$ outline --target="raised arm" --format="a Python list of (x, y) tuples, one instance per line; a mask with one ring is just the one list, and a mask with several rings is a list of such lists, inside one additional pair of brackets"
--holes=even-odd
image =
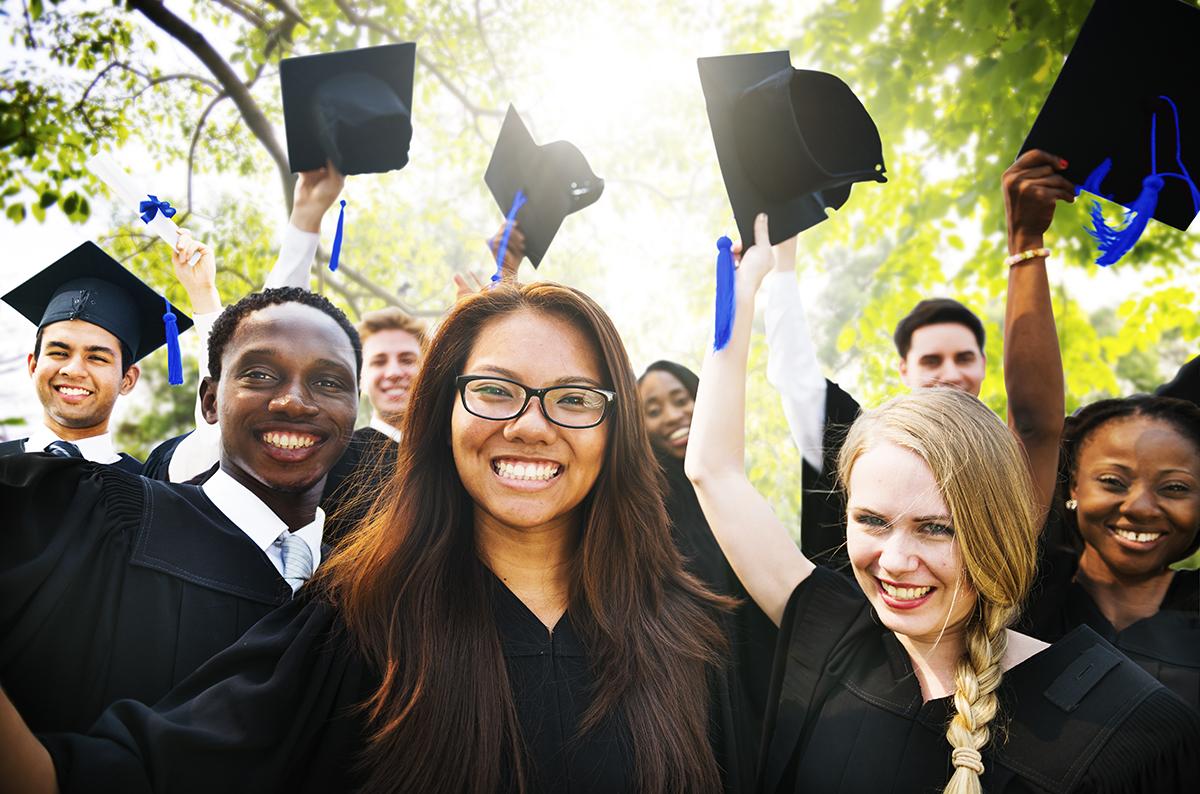
[[(1008, 404), (1008, 421), (1024, 447), (1042, 510), (1049, 510), (1055, 491), (1059, 447), (1065, 414), (1065, 390), (1062, 364), (1044, 256), (1033, 256), (1010, 267), (1004, 328), (1004, 378)], [(1005, 198), (1009, 253), (1015, 255), (1044, 248), (1044, 234), (1053, 218), (1056, 201), (1074, 202), (1074, 185), (1059, 173), (1067, 163), (1039, 149), (1024, 153), (1005, 173), (1002, 181)]]
[(766, 296), (765, 323), (768, 348), (767, 378), (778, 392), (791, 435), (801, 453), (803, 460), (819, 474), (823, 466), (823, 443), (827, 383), (822, 373), (808, 327), (795, 273), (795, 260), (798, 236), (773, 247), (773, 270), (765, 278)]
[(288, 224), (283, 233), (278, 257), (264, 284), (266, 288), (289, 286), (309, 288), (309, 272), (318, 247), (322, 219), (341, 193), (346, 179), (330, 162), (325, 167), (300, 173), (294, 189), (293, 208)]
[(755, 224), (756, 244), (743, 254), (736, 276), (736, 311), (731, 338), (725, 348), (706, 357), (694, 410), (684, 469), (696, 490), (704, 514), (729, 563), (759, 608), (779, 626), (786, 603), (796, 586), (812, 572), (814, 565), (803, 555), (769, 505), (746, 477), (744, 454), (746, 372), (755, 294), (772, 263), (766, 215), (760, 215)]
[[(187, 230), (182, 230), (172, 255), (172, 263), (176, 277), (187, 293), (193, 310), (194, 332), (198, 341), (198, 357), (200, 376), (204, 375), (207, 366), (208, 339), (212, 326), (222, 309), (221, 299), (215, 285), (216, 266), (214, 254), (211, 247), (193, 239)], [(167, 469), (169, 482), (183, 482), (207, 470), (219, 458), (219, 428), (209, 424), (203, 419), (198, 392), (194, 408), (194, 423), (192, 432), (179, 442), (172, 453)], [(198, 251), (202, 255), (195, 265), (189, 265), (192, 254)]]

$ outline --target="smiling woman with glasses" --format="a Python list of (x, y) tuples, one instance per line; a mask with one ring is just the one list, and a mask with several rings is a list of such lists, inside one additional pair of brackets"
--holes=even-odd
[(152, 709), (126, 702), (106, 713), (89, 736), (45, 737), (53, 763), (0, 697), (0, 767), (18, 772), (0, 781), (0, 790), (52, 791), (54, 777), (62, 791), (210, 790), (519, 792), (707, 792), (740, 790), (750, 769), (733, 750), (732, 710), (720, 669), (727, 651), (719, 620), (732, 603), (712, 594), (685, 571), (672, 539), (630, 364), (612, 321), (593, 301), (575, 290), (545, 283), (497, 288), (460, 301), (433, 339), (406, 413), (397, 471), (368, 516), (292, 604), (278, 611)]

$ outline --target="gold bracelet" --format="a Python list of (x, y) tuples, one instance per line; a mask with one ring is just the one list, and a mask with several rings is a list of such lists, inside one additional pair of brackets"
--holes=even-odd
[(1051, 252), (1046, 248), (1040, 248), (1027, 250), (1010, 256), (1004, 260), (1004, 264), (1010, 268), (1034, 258), (1043, 258), (1049, 256)]

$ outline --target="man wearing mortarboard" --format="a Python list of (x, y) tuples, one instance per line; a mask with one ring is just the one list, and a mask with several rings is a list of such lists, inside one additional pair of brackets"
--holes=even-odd
[(114, 449), (109, 425), (116, 398), (132, 391), (141, 375), (137, 362), (166, 343), (178, 361), (178, 333), (192, 326), (191, 320), (91, 242), (86, 242), (3, 296), (4, 300), (38, 327), (28, 358), (28, 369), (43, 409), (42, 423), (29, 437), (0, 444), (0, 455), (40, 451), (66, 457), (80, 457), (140, 474), (142, 462)]

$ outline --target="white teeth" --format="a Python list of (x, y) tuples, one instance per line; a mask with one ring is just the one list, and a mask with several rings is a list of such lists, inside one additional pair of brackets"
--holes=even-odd
[(64, 394), (74, 396), (81, 396), (91, 394), (88, 390), (80, 388), (65, 386), (61, 386), (57, 389)]
[(540, 481), (550, 480), (557, 475), (560, 469), (559, 464), (545, 463), (494, 461), (493, 466), (496, 473), (502, 477), (509, 479)]
[(269, 432), (262, 435), (263, 440), (270, 445), (286, 449), (294, 449), (311, 447), (316, 442), (316, 438), (311, 436), (288, 433)]
[(1136, 532), (1120, 529), (1115, 529), (1114, 532), (1119, 536), (1128, 540), (1139, 542), (1149, 542), (1157, 539), (1165, 533), (1158, 532)]
[(885, 592), (890, 596), (899, 600), (914, 600), (925, 596), (933, 589), (931, 586), (921, 587), (896, 587), (882, 581), (880, 583)]
[(668, 437), (672, 441), (681, 439), (688, 436), (690, 432), (690, 427), (682, 427), (672, 432)]

